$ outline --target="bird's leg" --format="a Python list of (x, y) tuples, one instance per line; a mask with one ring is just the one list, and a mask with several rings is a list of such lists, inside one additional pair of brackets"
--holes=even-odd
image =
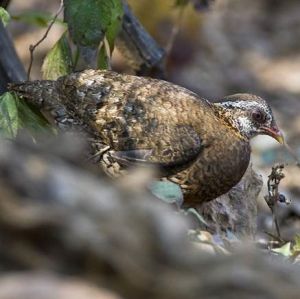
[[(102, 143), (100, 138), (98, 137), (100, 136), (88, 135), (87, 138), (90, 149), (89, 154), (87, 158), (87, 162), (88, 161), (94, 160), (92, 161), (96, 163), (98, 162), (102, 159), (104, 154), (112, 148), (106, 144)], [(96, 157), (97, 159), (97, 160), (95, 159)]]
[(89, 157), (88, 160), (91, 160), (97, 157), (100, 160), (105, 153), (110, 149), (110, 146), (106, 146), (102, 148), (101, 148), (94, 154)]

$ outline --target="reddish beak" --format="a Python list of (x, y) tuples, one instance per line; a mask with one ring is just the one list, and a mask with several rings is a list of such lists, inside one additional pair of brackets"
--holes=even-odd
[(262, 133), (270, 136), (276, 140), (281, 144), (284, 144), (284, 137), (281, 131), (276, 126), (274, 127), (270, 127), (272, 128), (266, 127), (261, 127), (261, 129)]

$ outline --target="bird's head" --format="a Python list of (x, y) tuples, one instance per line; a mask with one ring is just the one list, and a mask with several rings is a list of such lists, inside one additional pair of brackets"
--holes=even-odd
[(272, 111), (270, 107), (265, 100), (260, 97), (250, 94), (237, 94), (225, 97), (222, 101), (216, 103), (217, 107), (221, 108), (222, 112), (221, 115), (227, 119), (230, 123), (233, 126), (245, 137), (248, 139), (252, 138), (260, 134), (268, 135), (272, 137), (282, 144), (284, 143), (284, 138), (275, 121)]

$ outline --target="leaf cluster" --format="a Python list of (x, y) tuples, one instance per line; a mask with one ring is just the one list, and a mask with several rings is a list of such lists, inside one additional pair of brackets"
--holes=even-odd
[[(93, 63), (89, 59), (91, 51), (96, 53), (95, 63), (98, 68), (108, 68), (114, 46), (114, 42), (121, 26), (123, 14), (122, 0), (63, 0), (64, 16), (64, 20), (54, 18), (49, 13), (32, 11), (28, 11), (11, 17), (5, 9), (0, 7), (0, 20), (6, 26), (10, 20), (22, 22), (35, 26), (46, 27), (50, 26), (49, 23), (54, 22), (64, 26), (65, 31), (45, 57), (42, 68), (43, 78), (49, 80), (56, 80), (58, 77), (69, 74), (76, 70), (76, 66), (80, 56), (86, 61), (88, 66)], [(33, 136), (39, 132), (48, 131), (51, 127), (42, 114), (23, 100), (18, 98), (16, 94), (8, 92), (0, 96), (0, 135), (8, 138), (12, 138), (16, 137), (19, 131), (25, 129)]]

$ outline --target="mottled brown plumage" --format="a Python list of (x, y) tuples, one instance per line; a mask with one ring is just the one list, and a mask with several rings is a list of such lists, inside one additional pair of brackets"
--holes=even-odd
[[(107, 172), (116, 177), (125, 166), (139, 163), (156, 165), (161, 171), (161, 176), (166, 177), (171, 181), (179, 184), (184, 192), (186, 203), (193, 203), (211, 200), (228, 191), (241, 179), (249, 163), (250, 155), (249, 138), (260, 133), (272, 135), (271, 133), (259, 131), (261, 127), (257, 117), (249, 116), (249, 111), (260, 109), (266, 125), (271, 128), (274, 136), (278, 138), (279, 134), (271, 112), (265, 101), (258, 97), (252, 95), (242, 94), (227, 98), (217, 104), (213, 104), (186, 89), (164, 81), (127, 75), (123, 75), (108, 71), (89, 70), (63, 77), (55, 81), (39, 81), (16, 84), (10, 87), (28, 100), (42, 108), (52, 110), (63, 105), (67, 112), (70, 119), (86, 129), (91, 134), (109, 147), (100, 163)], [(248, 122), (248, 117), (255, 118), (255, 123)]]

